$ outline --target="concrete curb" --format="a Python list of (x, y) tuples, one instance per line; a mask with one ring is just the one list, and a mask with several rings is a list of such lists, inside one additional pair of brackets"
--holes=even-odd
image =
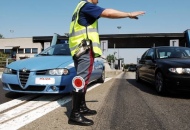
[(0, 72), (0, 79), (2, 77), (2, 73), (4, 72)]
[(108, 78), (114, 77), (123, 72), (121, 71), (123, 70), (108, 70), (110, 71), (105, 71), (105, 77)]

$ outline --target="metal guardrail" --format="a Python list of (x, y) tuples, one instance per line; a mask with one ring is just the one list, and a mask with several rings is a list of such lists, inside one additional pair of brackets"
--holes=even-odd
[(5, 60), (5, 57), (0, 57), (0, 68), (4, 68), (9, 64), (14, 61), (16, 60), (13, 58), (6, 58)]

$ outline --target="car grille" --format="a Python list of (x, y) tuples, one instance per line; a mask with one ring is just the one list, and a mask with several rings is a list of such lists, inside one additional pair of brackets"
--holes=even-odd
[(26, 89), (21, 88), (19, 85), (11, 84), (9, 84), (9, 85), (12, 90), (23, 91), (43, 91), (44, 90), (46, 86), (32, 86), (32, 85), (27, 87)]
[(16, 70), (12, 70), (12, 74), (15, 74), (16, 76), (17, 72)]
[(24, 71), (26, 72), (20, 71), (19, 72), (19, 76), (20, 82), (22, 86), (25, 86), (29, 77), (30, 71)]

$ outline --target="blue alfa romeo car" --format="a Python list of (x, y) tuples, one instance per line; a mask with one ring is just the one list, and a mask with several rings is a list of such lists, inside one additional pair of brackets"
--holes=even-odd
[[(13, 62), (6, 67), (2, 75), (2, 79), (3, 89), (8, 91), (24, 93), (45, 93), (49, 94), (68, 93), (72, 91), (73, 89), (72, 83), (72, 79), (76, 76), (76, 71), (74, 67), (74, 65), (71, 54), (70, 55), (69, 45), (66, 43), (59, 41), (60, 42), (56, 42), (56, 44), (51, 46), (35, 56), (36, 57), (20, 60)], [(102, 60), (100, 59), (95, 59), (93, 70), (92, 74), (90, 78), (90, 82), (95, 81), (102, 83), (104, 82), (105, 76), (105, 68)]]

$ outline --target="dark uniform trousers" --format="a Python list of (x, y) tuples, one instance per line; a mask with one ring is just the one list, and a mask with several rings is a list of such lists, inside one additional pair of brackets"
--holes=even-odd
[(77, 93), (74, 87), (73, 87), (72, 104), (72, 110), (69, 119), (68, 123), (71, 124), (78, 125), (82, 125), (86, 126), (93, 125), (94, 123), (93, 121), (83, 116), (88, 115), (95, 115), (97, 112), (94, 110), (89, 109), (86, 105), (85, 96), (90, 77), (93, 69), (94, 57), (92, 49), (91, 48), (88, 50), (83, 54), (79, 57), (78, 58), (74, 57), (73, 57), (75, 68), (76, 68), (77, 76), (81, 76), (84, 80), (85, 81), (85, 85), (83, 89), (78, 91)]
[[(84, 89), (79, 91), (79, 92), (86, 93), (88, 82), (89, 84), (89, 80), (93, 69), (94, 57), (93, 52), (91, 47), (90, 49), (85, 52), (84, 54), (77, 58), (75, 57), (73, 58), (75, 67), (76, 68), (77, 76), (81, 76), (84, 79), (85, 83)], [(75, 88), (74, 91), (76, 91)]]

